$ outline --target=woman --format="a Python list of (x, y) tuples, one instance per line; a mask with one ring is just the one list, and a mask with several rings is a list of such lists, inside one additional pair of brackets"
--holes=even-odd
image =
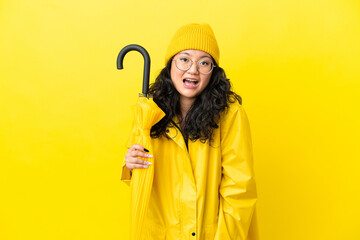
[[(154, 167), (154, 179), (148, 211), (145, 221), (145, 239), (216, 239), (220, 240), (231, 239), (247, 239), (255, 207), (257, 197), (253, 171), (251, 139), (248, 120), (239, 96), (230, 90), (231, 86), (222, 68), (219, 67), (219, 48), (211, 27), (207, 24), (190, 24), (179, 29), (174, 36), (168, 48), (165, 59), (166, 66), (161, 72), (150, 89), (153, 99), (166, 114), (162, 120), (152, 127), (151, 133), (154, 156), (156, 160)], [(124, 161), (121, 180), (131, 180), (131, 171), (136, 168), (147, 168), (150, 163), (141, 159), (152, 157), (143, 146), (135, 144), (129, 147)]]

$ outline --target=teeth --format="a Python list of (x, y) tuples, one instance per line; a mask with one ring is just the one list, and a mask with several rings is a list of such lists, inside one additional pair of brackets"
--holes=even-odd
[(194, 82), (198, 82), (196, 80), (188, 79), (184, 79), (187, 81)]

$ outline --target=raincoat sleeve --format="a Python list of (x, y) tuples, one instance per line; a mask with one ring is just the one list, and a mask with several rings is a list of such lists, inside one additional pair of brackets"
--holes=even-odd
[[(126, 161), (125, 157), (124, 157), (121, 168), (120, 176), (120, 180), (121, 180), (125, 183), (130, 186), (131, 179), (132, 173), (126, 166)], [(137, 142), (133, 139), (136, 139), (137, 134), (136, 133), (136, 129), (133, 127), (132, 131), (128, 138), (126, 146), (126, 151), (132, 146), (134, 141)]]
[(120, 181), (121, 180), (128, 185), (130, 185), (131, 180), (131, 176), (132, 176), (131, 172), (126, 166), (126, 159), (124, 158), (121, 169), (120, 177)]
[(223, 117), (221, 123), (221, 139), (222, 161), (222, 176), (219, 190), (220, 194), (220, 201), (218, 222), (218, 226), (215, 238), (217, 240), (226, 240), (231, 239), (244, 240), (248, 240), (248, 233), (252, 220), (257, 198), (256, 187), (254, 177), (253, 164), (252, 143), (248, 119), (243, 107), (237, 103), (233, 103), (230, 107), (227, 113)]

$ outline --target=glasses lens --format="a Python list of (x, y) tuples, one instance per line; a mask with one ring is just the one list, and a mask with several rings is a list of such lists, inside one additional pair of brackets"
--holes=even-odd
[(192, 64), (192, 60), (186, 57), (180, 57), (175, 60), (176, 67), (180, 70), (184, 71), (188, 70), (191, 66)]
[(211, 60), (202, 60), (198, 62), (198, 69), (200, 73), (207, 74), (211, 72), (213, 67), (213, 64)]

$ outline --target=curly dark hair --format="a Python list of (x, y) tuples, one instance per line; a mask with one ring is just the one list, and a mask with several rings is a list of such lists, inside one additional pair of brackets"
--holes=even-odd
[[(211, 142), (214, 129), (218, 128), (218, 123), (221, 113), (228, 108), (230, 103), (237, 101), (242, 105), (242, 98), (231, 90), (231, 84), (224, 71), (220, 66), (215, 66), (209, 83), (202, 93), (197, 98), (192, 106), (187, 113), (185, 119), (178, 119), (181, 121), (185, 120), (184, 128), (182, 129), (182, 133), (185, 139), (189, 139), (194, 142), (198, 139), (203, 143), (207, 141)], [(174, 116), (181, 116), (179, 100), (180, 99), (179, 94), (172, 83), (170, 71), (171, 71), (171, 63), (173, 58), (171, 58), (167, 64), (162, 70), (154, 82), (150, 87), (149, 92), (153, 97), (154, 102), (166, 113), (166, 116), (151, 128), (151, 138), (158, 138), (162, 136), (166, 136), (166, 128), (170, 125), (176, 125), (172, 120)]]

